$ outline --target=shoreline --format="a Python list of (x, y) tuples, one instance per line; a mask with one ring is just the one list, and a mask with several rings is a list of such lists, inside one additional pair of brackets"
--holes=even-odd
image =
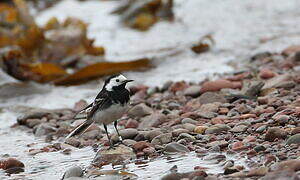
[[(245, 71), (227, 75), (217, 80), (207, 80), (200, 83), (174, 82), (165, 83), (161, 88), (149, 87), (141, 85), (131, 88), (134, 94), (131, 99), (133, 108), (119, 121), (120, 126), (126, 128), (119, 131), (123, 137), (125, 145), (118, 145), (114, 152), (107, 149), (97, 144), (108, 145), (103, 130), (94, 124), (81, 138), (73, 138), (65, 144), (61, 140), (82, 120), (72, 121), (68, 120), (76, 110), (82, 109), (86, 104), (85, 100), (77, 102), (72, 109), (43, 110), (27, 109), (25, 114), (19, 117), (17, 123), (11, 129), (22, 129), (40, 138), (45, 139), (45, 146), (37, 148), (33, 146), (27, 149), (29, 155), (33, 157), (52, 152), (62, 153), (66, 156), (75, 153), (77, 148), (90, 147), (98, 152), (92, 166), (85, 166), (90, 174), (84, 174), (91, 176), (103, 175), (108, 176), (121, 176), (113, 173), (120, 172), (118, 168), (112, 173), (104, 172), (100, 167), (109, 168), (111, 163), (120, 164), (134, 158), (136, 163), (143, 160), (148, 159), (149, 163), (159, 157), (166, 157), (170, 154), (194, 153), (200, 165), (193, 164), (188, 166), (189, 170), (181, 171), (180, 166), (173, 168), (165, 174), (164, 179), (172, 179), (175, 175), (191, 179), (197, 176), (212, 179), (248, 178), (253, 179), (260, 177), (267, 179), (279, 178), (288, 175), (295, 177), (300, 176), (297, 173), (300, 162), (299, 158), (300, 130), (300, 46), (292, 46), (279, 53), (261, 53), (252, 57), (250, 67), (245, 65)], [(214, 174), (205, 166), (205, 162), (217, 165), (219, 172)], [(129, 174), (124, 173), (121, 177), (136, 178), (134, 170), (128, 168)], [(230, 159), (227, 155), (233, 155), (238, 159)], [(116, 134), (112, 133), (112, 139), (116, 139)], [(243, 163), (239, 163), (239, 158), (244, 159)], [(151, 168), (145, 170), (151, 173)], [(30, 172), (24, 172), (20, 176)]]

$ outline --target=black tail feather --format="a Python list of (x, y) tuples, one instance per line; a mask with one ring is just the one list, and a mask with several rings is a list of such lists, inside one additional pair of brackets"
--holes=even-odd
[(76, 135), (80, 135), (84, 133), (93, 122), (91, 121), (84, 121), (84, 122), (74, 129), (66, 138), (67, 139)]

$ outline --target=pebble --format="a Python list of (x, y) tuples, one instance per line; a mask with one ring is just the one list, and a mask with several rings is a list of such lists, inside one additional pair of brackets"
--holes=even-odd
[(285, 139), (287, 136), (287, 132), (280, 128), (276, 127), (272, 128), (268, 128), (270, 129), (266, 132), (265, 139), (267, 141), (273, 142), (274, 140), (278, 138), (279, 139)]
[(83, 171), (81, 167), (77, 166), (74, 166), (66, 170), (66, 172), (64, 174), (62, 179), (66, 179), (72, 177), (81, 177), (83, 175)]
[(173, 137), (177, 137), (182, 133), (187, 133), (190, 131), (186, 129), (178, 128), (180, 129), (176, 129), (171, 132)]
[(222, 95), (216, 92), (206, 92), (202, 94), (199, 98), (199, 102), (202, 104), (207, 104), (216, 102), (225, 103), (227, 102), (227, 99)]
[(172, 142), (172, 143), (167, 144), (164, 149), (165, 152), (172, 152), (170, 153), (177, 152), (190, 152), (188, 148), (185, 146), (176, 142)]
[(138, 129), (148, 129), (152, 127), (156, 127), (163, 123), (164, 121), (165, 123), (166, 117), (164, 114), (158, 113), (154, 113), (148, 116), (143, 117), (140, 121), (141, 121), (138, 127)]
[(212, 91), (218, 91), (224, 88), (228, 88), (233, 89), (241, 88), (241, 83), (237, 82), (233, 82), (226, 80), (218, 80), (214, 81), (210, 81), (203, 83), (202, 87), (200, 91), (202, 93)]
[(23, 165), (25, 164), (20, 161), (14, 158), (7, 158), (9, 159), (1, 160), (0, 161), (0, 169), (2, 169), (6, 170), (12, 168), (22, 168), (26, 167)]
[(151, 144), (145, 141), (138, 141), (140, 142), (135, 142), (137, 143), (133, 144), (132, 148), (136, 151), (138, 152), (139, 151), (143, 151), (144, 148), (147, 148), (151, 146)]
[(188, 123), (192, 124), (196, 124), (199, 122), (190, 118), (185, 118), (183, 119), (182, 119), (181, 123), (183, 124)]
[(261, 133), (265, 131), (267, 129), (267, 125), (263, 125), (261, 126), (256, 129), (256, 131), (257, 133)]
[[(133, 128), (126, 128), (128, 129), (123, 129), (119, 130), (119, 133), (123, 140), (124, 139), (134, 139), (138, 134), (138, 130)], [(116, 134), (112, 135), (111, 139), (113, 142), (117, 142), (119, 140), (118, 135), (119, 134)]]
[(196, 127), (196, 125), (188, 123), (184, 123), (186, 124), (183, 124), (183, 128), (188, 130), (189, 132), (193, 132)]
[(254, 147), (254, 149), (257, 153), (263, 151), (267, 150), (266, 149), (263, 145), (258, 145)]
[(138, 121), (134, 120), (135, 119), (131, 119), (127, 121), (125, 125), (125, 128), (137, 128), (139, 124)]
[(92, 166), (93, 165), (100, 168), (101, 167), (105, 165), (111, 164), (114, 165), (120, 165), (124, 164), (130, 160), (135, 159), (136, 157), (135, 153), (134, 153), (132, 148), (122, 145), (120, 145), (111, 149), (105, 149), (103, 148), (98, 151), (95, 157), (92, 162)]
[(196, 128), (195, 126), (194, 132), (198, 134), (204, 134), (206, 130), (208, 127), (206, 126), (197, 126)]
[(197, 139), (195, 137), (187, 133), (181, 133), (178, 138), (178, 141), (180, 139), (184, 139), (190, 142), (193, 142)]
[(288, 115), (274, 115), (272, 118), (277, 122), (280, 124), (284, 124), (283, 125), (287, 123), (288, 123), (288, 122), (290, 118)]
[(288, 138), (286, 143), (287, 145), (296, 144), (300, 144), (300, 133), (298, 134), (296, 134)]
[(47, 123), (43, 123), (43, 124), (38, 125), (35, 130), (34, 132), (36, 136), (43, 136), (56, 131), (57, 129), (52, 126), (51, 125)]
[(269, 79), (274, 77), (275, 75), (275, 73), (271, 70), (266, 68), (262, 68), (264, 69), (261, 69), (259, 73), (259, 77), (263, 79)]
[(229, 130), (232, 132), (236, 133), (245, 132), (246, 131), (248, 127), (245, 125), (237, 125), (231, 129)]
[(201, 87), (197, 85), (192, 85), (194, 86), (191, 86), (184, 90), (183, 94), (186, 96), (189, 96), (194, 97), (194, 98), (199, 96), (200, 95), (200, 91)]
[(166, 134), (162, 134), (158, 136), (156, 136), (153, 140), (152, 138), (151, 144), (156, 145), (161, 145), (169, 143), (172, 141), (172, 134), (170, 133), (164, 133)]
[(150, 141), (152, 141), (152, 139), (162, 134), (162, 131), (159, 129), (153, 129), (155, 130), (148, 131), (146, 132), (145, 137), (147, 139)]
[(224, 124), (217, 124), (215, 125), (214, 125), (206, 129), (205, 134), (218, 134), (222, 132), (226, 132), (226, 131), (230, 130), (230, 127)]
[(140, 104), (139, 104), (135, 106), (128, 111), (128, 116), (131, 117), (135, 117), (140, 118), (145, 116), (148, 115), (152, 114), (153, 112), (152, 108), (148, 107), (146, 104), (142, 103)]
[(73, 137), (71, 137), (67, 139), (66, 138), (65, 143), (70, 145), (74, 147), (79, 147), (81, 143), (80, 142), (77, 138)]

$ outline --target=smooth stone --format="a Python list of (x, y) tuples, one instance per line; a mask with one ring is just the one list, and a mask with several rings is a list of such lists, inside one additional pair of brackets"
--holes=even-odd
[(227, 101), (227, 99), (222, 95), (218, 93), (214, 92), (206, 92), (202, 94), (199, 98), (199, 102), (202, 104), (214, 103), (215, 102), (226, 103)]
[(43, 136), (56, 131), (57, 129), (47, 123), (43, 123), (43, 124), (38, 125), (36, 129), (34, 134), (37, 136)]
[(236, 133), (245, 132), (246, 131), (248, 127), (245, 125), (238, 125), (234, 127), (229, 131)]
[(194, 98), (199, 96), (200, 95), (200, 91), (201, 87), (197, 85), (192, 85), (194, 86), (191, 86), (185, 89), (183, 93), (185, 96), (189, 96), (194, 97)]
[(257, 133), (261, 133), (265, 131), (267, 129), (267, 125), (263, 125), (261, 126), (256, 129), (256, 131)]
[(66, 179), (72, 177), (81, 177), (83, 175), (83, 171), (81, 167), (77, 166), (74, 166), (70, 168), (66, 170), (66, 171), (63, 176), (63, 179)]
[(138, 129), (148, 129), (152, 127), (156, 127), (163, 123), (166, 119), (166, 115), (159, 113), (154, 113), (148, 116), (144, 116), (146, 117), (141, 118), (141, 121), (138, 127)]
[(140, 118), (145, 116), (148, 115), (152, 114), (153, 112), (152, 108), (151, 108), (145, 104), (144, 103), (140, 103), (142, 104), (139, 104), (135, 106), (128, 111), (128, 116), (131, 117), (135, 117)]
[(177, 137), (182, 133), (187, 133), (190, 131), (186, 129), (178, 128), (180, 129), (176, 129), (171, 132), (173, 137)]
[(226, 131), (230, 130), (230, 127), (224, 124), (217, 124), (215, 125), (214, 125), (206, 129), (205, 134), (218, 134), (222, 132), (226, 132)]
[(135, 153), (134, 153), (132, 148), (122, 145), (120, 145), (111, 149), (102, 149), (99, 151), (97, 153), (95, 157), (92, 162), (93, 165), (100, 168), (101, 167), (105, 165), (111, 164), (114, 165), (121, 165), (129, 161), (130, 160), (135, 159), (136, 157)]
[(199, 122), (190, 118), (185, 118), (183, 119), (182, 119), (181, 123), (183, 124), (188, 123), (192, 124), (196, 124)]
[(170, 153), (177, 152), (190, 152), (190, 150), (185, 146), (176, 142), (172, 142), (172, 143), (167, 144), (164, 149), (165, 152), (172, 152)]
[(159, 129), (153, 129), (155, 130), (147, 131), (145, 134), (145, 138), (149, 140), (150, 141), (154, 138), (162, 134), (161, 130)]
[(170, 133), (164, 133), (166, 134), (162, 134), (160, 135), (155, 137), (151, 142), (151, 144), (156, 145), (161, 145), (169, 143), (172, 141), (172, 134)]
[(188, 141), (193, 142), (197, 139), (195, 137), (187, 133), (181, 133), (178, 138), (179, 139), (186, 139)]
[(275, 127), (273, 128), (269, 128), (267, 132), (266, 131), (265, 140), (268, 141), (273, 142), (276, 138), (281, 139), (285, 139), (287, 136), (287, 132), (281, 129), (282, 128)]
[(199, 134), (203, 134), (206, 130), (208, 127), (206, 126), (197, 126), (194, 130), (195, 133)]
[(287, 145), (296, 144), (300, 144), (300, 134), (296, 134), (288, 138), (288, 139), (286, 143)]
[(193, 132), (196, 127), (196, 125), (188, 123), (184, 123), (186, 124), (183, 124), (183, 128), (188, 130), (189, 132)]

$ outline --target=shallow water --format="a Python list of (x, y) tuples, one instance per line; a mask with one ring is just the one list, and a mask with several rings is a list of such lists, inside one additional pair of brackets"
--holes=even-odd
[[(159, 85), (168, 80), (179, 81), (177, 80), (198, 81), (215, 74), (235, 70), (226, 63), (230, 61), (239, 62), (245, 57), (256, 52), (268, 50), (279, 51), (287, 46), (300, 43), (300, 22), (300, 14), (299, 9), (300, 1), (296, 0), (283, 1), (279, 0), (267, 0), (261, 1), (245, 0), (241, 1), (231, 0), (217, 0), (213, 1), (207, 0), (175, 0), (175, 12), (177, 20), (173, 23), (165, 22), (158, 23), (147, 32), (138, 32), (121, 26), (118, 21), (118, 17), (108, 14), (117, 5), (117, 1), (92, 1), (78, 2), (74, 0), (65, 0), (51, 8), (37, 15), (37, 21), (41, 24), (45, 23), (50, 17), (55, 16), (62, 20), (68, 16), (78, 17), (90, 23), (89, 30), (89, 36), (95, 38), (98, 45), (104, 45), (107, 51), (106, 59), (111, 61), (126, 60), (145, 56), (156, 57), (154, 61), (157, 67), (146, 72), (130, 72), (125, 74), (139, 83), (150, 85)], [(10, 126), (16, 122), (17, 113), (12, 110), (18, 105), (53, 109), (58, 108), (71, 108), (79, 99), (84, 99), (90, 102), (97, 93), (102, 81), (96, 81), (89, 84), (75, 87), (54, 87), (50, 85), (43, 85), (49, 92), (38, 94), (0, 99), (0, 137), (1, 155), (8, 154), (24, 162), (26, 167), (26, 172), (15, 177), (31, 176), (27, 179), (58, 179), (66, 169), (74, 165), (79, 165), (84, 167), (89, 164), (95, 154), (91, 148), (74, 149), (70, 156), (57, 152), (37, 154), (33, 157), (28, 155), (28, 149), (45, 146), (44, 139), (38, 139), (31, 134), (21, 130), (11, 130)], [(198, 157), (193, 152), (189, 154), (173, 156), (170, 160), (166, 156), (137, 165), (133, 163), (128, 165), (127, 171), (137, 174), (142, 179), (159, 178), (158, 174), (162, 175), (168, 173), (170, 168), (177, 164), (179, 172), (193, 171), (194, 166), (208, 167), (207, 173), (218, 173), (223, 171), (219, 164), (212, 164)], [(217, 45), (210, 52), (198, 55), (193, 54), (187, 47), (207, 33), (212, 33)], [(260, 38), (275, 38), (262, 44)], [(232, 159), (239, 163), (244, 161), (228, 155), (228, 159)], [(0, 170), (0, 179), (6, 178)], [(27, 145), (32, 143), (36, 144), (28, 148)], [(110, 165), (103, 169), (111, 169)], [(172, 57), (168, 55), (178, 53)]]

